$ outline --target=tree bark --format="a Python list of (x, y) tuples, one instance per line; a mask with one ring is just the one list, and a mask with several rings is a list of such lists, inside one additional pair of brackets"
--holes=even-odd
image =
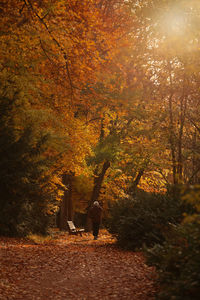
[(144, 172), (145, 169), (143, 168), (141, 168), (138, 173), (134, 181), (133, 180), (133, 184), (132, 184), (130, 189), (131, 193), (132, 194), (134, 195), (136, 191), (136, 189), (142, 176), (143, 176)]
[(67, 228), (67, 220), (73, 220), (73, 205), (72, 194), (72, 190), (73, 174), (71, 173), (67, 174), (64, 174), (63, 177), (63, 183), (66, 187), (67, 189), (64, 193), (64, 195), (63, 200), (61, 204), (58, 222), (58, 226), (60, 230), (66, 230)]
[(97, 201), (99, 197), (100, 192), (104, 178), (105, 175), (107, 170), (110, 166), (110, 162), (109, 161), (105, 161), (102, 168), (101, 172), (96, 176), (95, 175), (94, 181), (94, 185), (92, 194), (90, 202), (90, 206), (94, 201)]
[(184, 77), (183, 84), (183, 90), (182, 95), (180, 99), (180, 121), (178, 141), (178, 157), (177, 168), (178, 182), (182, 182), (183, 176), (183, 153), (182, 155), (183, 147), (183, 135), (185, 123), (186, 113), (187, 107), (187, 103), (186, 86), (187, 86), (185, 78)]
[(176, 149), (175, 138), (176, 140), (175, 133), (174, 125), (173, 108), (173, 93), (174, 95), (173, 88), (173, 84), (171, 70), (171, 66), (169, 62), (168, 63), (169, 72), (170, 84), (170, 88), (169, 103), (168, 101), (169, 107), (169, 141), (171, 148), (172, 163), (173, 175), (173, 184), (176, 185), (177, 183), (177, 173), (176, 156)]
[[(88, 210), (94, 202), (94, 201), (98, 201), (99, 196), (103, 181), (107, 170), (110, 166), (110, 162), (109, 161), (105, 161), (102, 168), (101, 172), (98, 175), (97, 172), (97, 167), (95, 170), (94, 185), (92, 195), (88, 206)], [(86, 232), (89, 232), (91, 229), (91, 223), (87, 213), (87, 215), (85, 227)]]

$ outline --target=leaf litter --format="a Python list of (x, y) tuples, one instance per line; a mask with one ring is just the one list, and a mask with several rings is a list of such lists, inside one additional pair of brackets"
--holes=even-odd
[(38, 299), (43, 300), (49, 299), (78, 300), (100, 299), (105, 300), (110, 299), (129, 300), (154, 300), (156, 291), (155, 284), (156, 273), (154, 268), (146, 265), (145, 260), (141, 252), (124, 251), (116, 247), (115, 240), (104, 230), (100, 231), (99, 239), (94, 241), (91, 233), (85, 233), (82, 237), (78, 236), (72, 236), (65, 232), (53, 231), (54, 238), (38, 243), (32, 240), (25, 239), (0, 237), (0, 299), (34, 300)]

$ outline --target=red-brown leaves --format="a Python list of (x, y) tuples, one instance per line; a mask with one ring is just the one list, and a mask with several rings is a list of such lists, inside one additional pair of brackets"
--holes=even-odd
[(117, 249), (112, 238), (102, 230), (98, 241), (94, 241), (91, 234), (86, 234), (82, 237), (72, 236), (65, 234), (60, 235), (45, 244), (35, 244), (27, 240), (2, 238), (0, 240), (1, 244), (0, 248), (1, 260), (0, 273), (1, 271), (0, 292), (0, 298), (2, 299), (136, 299), (154, 299), (153, 295), (155, 291), (153, 278), (155, 275), (155, 271), (147, 266), (141, 253), (136, 253)]

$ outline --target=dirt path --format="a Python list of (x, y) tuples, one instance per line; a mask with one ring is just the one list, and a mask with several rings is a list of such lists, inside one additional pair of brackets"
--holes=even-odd
[(94, 241), (91, 234), (86, 234), (82, 237), (72, 236), (65, 234), (60, 235), (55, 239), (42, 244), (38, 244), (20, 239), (10, 239), (0, 238), (0, 271), (1, 275), (0, 282), (0, 300), (13, 299), (26, 300), (38, 299), (43, 300), (50, 299), (77, 300), (100, 299), (105, 300), (109, 299), (144, 300), (154, 300), (154, 284), (153, 280), (155, 273), (153, 269), (145, 265), (142, 254), (117, 249), (114, 244), (114, 240), (105, 232), (101, 232), (100, 237), (97, 241)]

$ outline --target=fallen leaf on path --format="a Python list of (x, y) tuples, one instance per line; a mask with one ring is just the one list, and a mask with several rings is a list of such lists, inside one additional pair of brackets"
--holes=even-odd
[(45, 243), (37, 244), (26, 239), (8, 238), (0, 238), (0, 257), (1, 261), (0, 270), (1, 274), (0, 287), (0, 300), (25, 299), (29, 300), (36, 299), (71, 299), (76, 300), (83, 299), (108, 299), (153, 300), (155, 292), (155, 284), (154, 279), (156, 274), (154, 268), (146, 266), (142, 253), (137, 253), (118, 249), (115, 245), (115, 241), (105, 230), (100, 232), (99, 239), (94, 241), (93, 236), (89, 233), (85, 233), (82, 237), (78, 236), (71, 236), (67, 233), (57, 234), (54, 233), (54, 239), (48, 239)]

